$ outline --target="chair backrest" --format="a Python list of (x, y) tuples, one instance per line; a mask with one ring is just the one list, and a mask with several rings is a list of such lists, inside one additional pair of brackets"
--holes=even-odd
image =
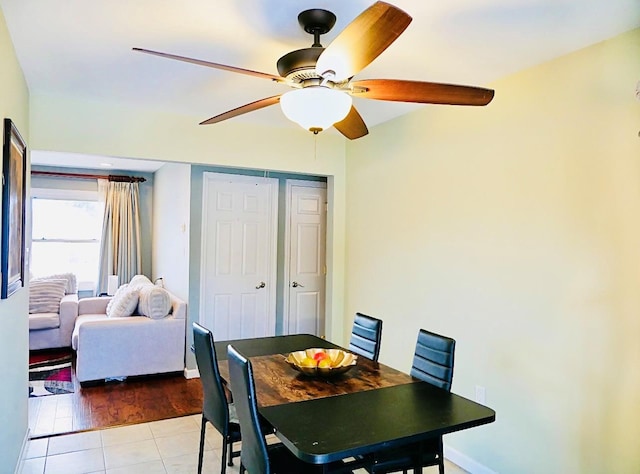
[(206, 419), (211, 422), (214, 426), (223, 436), (228, 434), (229, 414), (229, 410), (228, 403), (219, 372), (213, 336), (209, 330), (197, 323), (193, 323), (193, 332), (195, 355), (198, 369), (200, 374), (200, 378), (203, 388), (203, 413)]
[(454, 339), (421, 329), (418, 335), (412, 367), (410, 373), (412, 376), (449, 391), (451, 390), (453, 376), (455, 345)]
[(251, 362), (232, 346), (232, 345), (228, 345), (228, 359), (231, 387), (242, 436), (241, 462), (244, 468), (250, 473), (259, 473), (270, 474), (270, 467), (266, 442), (260, 427), (252, 367)]
[(382, 330), (382, 320), (360, 313), (356, 313), (354, 320), (349, 347), (350, 351), (375, 361), (377, 361), (380, 353)]

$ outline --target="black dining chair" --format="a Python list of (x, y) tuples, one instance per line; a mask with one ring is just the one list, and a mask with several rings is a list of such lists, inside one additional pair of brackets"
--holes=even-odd
[(451, 338), (421, 329), (418, 336), (410, 375), (444, 389), (450, 392), (453, 378), (455, 347), (456, 341)]
[(374, 361), (378, 360), (381, 345), (382, 329), (382, 320), (357, 312), (355, 316), (349, 346), (349, 350), (354, 353), (370, 359)]
[(209, 330), (197, 323), (193, 323), (193, 332), (195, 355), (203, 390), (203, 404), (198, 463), (198, 474), (202, 473), (206, 426), (207, 422), (211, 423), (222, 436), (223, 440), (222, 449), (221, 474), (226, 474), (227, 455), (229, 466), (233, 466), (233, 458), (240, 456), (240, 451), (233, 451), (233, 443), (241, 440), (240, 426), (235, 415), (235, 408), (228, 401), (219, 371), (213, 336)]
[(252, 367), (251, 362), (231, 345), (228, 345), (228, 358), (230, 381), (240, 425), (243, 436), (241, 454), (240, 474), (248, 473), (253, 474), (303, 474), (352, 473), (351, 469), (347, 468), (341, 461), (323, 465), (316, 465), (303, 462), (296, 457), (281, 443), (268, 444), (261, 429)]
[[(456, 341), (449, 337), (421, 329), (418, 335), (415, 352), (410, 375), (450, 392), (453, 378), (455, 350)], [(438, 438), (421, 443), (420, 449), (419, 466), (423, 467), (438, 465), (440, 474), (444, 474), (444, 464), (443, 441), (442, 436), (436, 437)]]
[[(453, 378), (455, 347), (455, 339), (428, 331), (420, 329), (417, 339), (410, 375), (414, 377), (450, 392)], [(383, 474), (400, 471), (406, 474), (410, 468), (415, 472), (422, 472), (422, 467), (438, 466), (440, 474), (444, 474), (444, 460), (442, 435), (434, 438), (402, 448), (386, 450), (376, 453), (374, 464), (368, 471), (377, 474)]]

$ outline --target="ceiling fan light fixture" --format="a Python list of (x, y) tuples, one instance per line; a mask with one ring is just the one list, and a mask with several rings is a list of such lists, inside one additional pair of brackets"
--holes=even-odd
[(310, 86), (300, 89), (292, 90), (282, 95), (280, 99), (281, 108), (285, 116), (290, 120), (315, 133), (324, 130), (341, 121), (348, 115), (352, 105), (352, 98), (347, 93), (322, 86)]

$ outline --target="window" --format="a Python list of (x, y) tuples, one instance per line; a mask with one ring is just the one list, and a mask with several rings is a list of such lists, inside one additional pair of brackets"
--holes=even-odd
[(73, 272), (77, 277), (79, 290), (94, 289), (96, 284), (98, 275), (100, 244), (104, 207), (103, 203), (97, 200), (97, 193), (65, 191), (55, 193), (45, 192), (51, 190), (33, 190), (32, 209), (32, 248), (30, 262), (31, 277), (37, 277), (66, 272)]

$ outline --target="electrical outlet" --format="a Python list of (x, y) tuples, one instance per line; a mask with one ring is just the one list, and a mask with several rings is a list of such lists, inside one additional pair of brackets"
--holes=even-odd
[(475, 401), (479, 403), (485, 403), (486, 395), (486, 391), (485, 387), (477, 385), (475, 387)]

